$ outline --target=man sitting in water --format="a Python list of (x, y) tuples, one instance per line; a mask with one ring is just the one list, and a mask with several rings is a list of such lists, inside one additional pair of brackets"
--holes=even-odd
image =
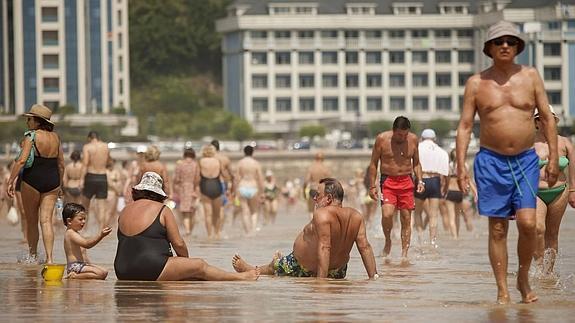
[[(356, 244), (369, 278), (378, 278), (373, 250), (367, 239), (365, 226), (362, 215), (355, 209), (341, 206), (344, 195), (343, 187), (335, 178), (325, 178), (320, 180), (317, 194), (314, 196), (315, 208), (312, 220), (305, 227), (295, 240), (292, 253), (284, 257), (277, 251), (270, 263), (259, 267), (261, 275), (271, 275), (301, 277), (312, 277), (342, 279), (346, 277), (347, 264), (350, 258), (350, 253), (354, 243)], [(254, 266), (249, 264), (236, 254), (233, 258), (232, 263), (234, 268), (238, 273), (254, 269)]]

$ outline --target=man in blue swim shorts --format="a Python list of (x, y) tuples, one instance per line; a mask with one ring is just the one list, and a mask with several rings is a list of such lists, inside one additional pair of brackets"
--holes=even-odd
[(536, 195), (539, 177), (538, 158), (533, 148), (535, 135), (533, 116), (535, 106), (539, 107), (540, 118), (543, 123), (544, 135), (549, 145), (549, 165), (546, 171), (546, 179), (551, 187), (556, 181), (559, 173), (557, 143), (557, 131), (554, 118), (550, 110), (543, 83), (536, 69), (514, 63), (514, 59), (525, 47), (516, 26), (509, 22), (501, 21), (489, 27), (483, 50), (484, 54), (493, 59), (493, 65), (487, 69), (470, 77), (466, 83), (461, 117), (457, 131), (456, 147), (458, 183), (464, 195), (469, 191), (470, 179), (465, 166), (468, 146), (476, 112), (480, 120), (480, 149), (474, 161), (475, 180), (478, 193), (478, 208), (480, 214), (489, 218), (489, 257), (498, 288), (497, 303), (508, 304), (510, 300), (507, 284), (507, 233), (510, 219), (515, 218), (519, 234), (518, 245), (519, 267), (517, 273), (517, 288), (521, 294), (523, 303), (530, 303), (537, 300), (537, 296), (531, 289), (529, 283), (529, 270), (535, 248), (536, 236)]
[[(292, 252), (284, 257), (277, 251), (270, 263), (258, 267), (261, 275), (271, 275), (297, 277), (311, 277), (341, 279), (345, 278), (351, 250), (355, 243), (358, 249), (369, 278), (377, 278), (376, 264), (372, 248), (367, 239), (365, 225), (362, 215), (355, 209), (342, 206), (344, 192), (340, 183), (332, 178), (325, 178), (320, 180), (318, 191), (314, 198), (316, 206), (312, 219), (297, 237), (294, 243)], [(238, 255), (234, 255), (232, 262), (234, 269), (239, 273), (255, 268)]]

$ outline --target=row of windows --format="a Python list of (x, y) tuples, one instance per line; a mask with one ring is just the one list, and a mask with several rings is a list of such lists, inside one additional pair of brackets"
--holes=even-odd
[[(48, 70), (60, 69), (59, 68), (59, 55), (57, 54), (44, 54), (43, 53), (42, 58), (43, 69)], [(123, 56), (118, 56), (118, 62), (117, 60), (118, 67), (118, 71), (122, 72), (124, 68), (124, 63)]]
[[(317, 8), (314, 4), (305, 6), (301, 4), (297, 5), (273, 4), (268, 6), (268, 13), (271, 15), (317, 15)], [(394, 15), (421, 15), (422, 13), (423, 3), (393, 3), (392, 7)], [(375, 6), (359, 4), (346, 4), (346, 14), (351, 15), (375, 15)], [(460, 15), (468, 14), (469, 10), (468, 5), (454, 3), (456, 4), (442, 4), (438, 7), (441, 14)]]
[[(372, 65), (382, 64), (382, 51), (365, 51), (365, 64)], [(311, 51), (298, 52), (298, 63), (301, 65), (311, 65), (315, 63), (315, 53)], [(338, 64), (338, 51), (323, 51), (321, 54), (321, 64)], [(459, 50), (457, 53), (457, 63), (474, 63), (474, 54), (473, 50)], [(429, 62), (429, 55), (428, 51), (412, 51), (412, 55), (411, 62), (417, 64), (425, 64)], [(268, 52), (251, 52), (251, 59), (252, 65), (266, 65), (268, 61)], [(435, 53), (435, 62), (440, 64), (451, 63), (451, 50), (437, 50)], [(389, 51), (389, 64), (405, 64), (405, 51)], [(275, 64), (280, 65), (287, 65), (291, 64), (291, 52), (275, 52)], [(359, 51), (345, 51), (345, 64), (350, 65), (354, 65), (359, 64)]]
[[(321, 97), (321, 111), (326, 112), (336, 112), (340, 111), (339, 102), (339, 97)], [(275, 112), (290, 112), (295, 111), (293, 106), (291, 97), (279, 97), (275, 99)], [(370, 112), (374, 112), (383, 111), (383, 98), (376, 96), (369, 96), (365, 98), (366, 110)], [(300, 112), (316, 112), (316, 101), (314, 97), (301, 97), (295, 101), (298, 103)], [(425, 96), (414, 96), (412, 99), (412, 109), (416, 112), (422, 112), (429, 111), (429, 98)], [(447, 112), (452, 111), (452, 96), (437, 96), (435, 99), (435, 110)], [(268, 98), (264, 97), (254, 97), (252, 100), (252, 111), (256, 113), (265, 113), (269, 112)], [(390, 96), (389, 101), (389, 111), (405, 111), (406, 103), (406, 98), (399, 96)], [(345, 98), (344, 112), (358, 112), (361, 98), (356, 96), (349, 96)], [(561, 90), (557, 91), (547, 91), (550, 104), (555, 105), (561, 105)], [(458, 96), (459, 107), (461, 108), (463, 104), (463, 95)]]
[[(325, 88), (337, 88), (339, 85), (339, 79), (338, 74), (326, 73), (321, 75), (321, 86)], [(290, 88), (297, 85), (292, 83), (292, 76), (289, 74), (277, 74), (275, 77), (275, 88)], [(302, 88), (312, 88), (316, 86), (315, 74), (299, 74), (297, 78), (299, 87)], [(268, 76), (265, 74), (253, 74), (251, 80), (253, 89), (264, 89), (268, 88)], [(435, 73), (435, 85), (438, 87), (448, 87), (452, 86), (452, 77), (451, 73)], [(426, 73), (412, 73), (412, 83), (414, 87), (427, 87), (429, 84), (429, 75)], [(389, 80), (390, 87), (404, 87), (406, 83), (406, 78), (404, 73), (389, 73)], [(365, 75), (365, 81), (366, 87), (381, 87), (383, 83), (381, 74), (369, 73)], [(359, 87), (360, 74), (345, 74), (345, 87), (350, 88), (355, 88)], [(458, 74), (458, 82), (459, 86), (463, 86), (472, 73), (463, 72)]]
[[(323, 39), (337, 39), (339, 35), (339, 30), (323, 30), (319, 31), (313, 30), (301, 30), (295, 31), (287, 30), (267, 31), (259, 30), (249, 31), (250, 38), (262, 40), (273, 37), (278, 40), (285, 40), (294, 37), (301, 39), (314, 39), (317, 34)], [(428, 38), (432, 34), (436, 38), (451, 38), (453, 34), (459, 38), (473, 38), (474, 29), (460, 29), (456, 30), (446, 29), (438, 29), (431, 31), (423, 29), (417, 29), (415, 30), (388, 30), (388, 37), (394, 39), (404, 39), (408, 34), (413, 38)], [(368, 39), (380, 39), (384, 33), (382, 30), (364, 30), (364, 37)], [(360, 36), (360, 30), (343, 30), (343, 36), (347, 39), (358, 39)]]
[[(60, 82), (59, 78), (55, 77), (46, 77), (44, 78), (43, 79), (43, 92), (46, 93), (59, 93), (60, 91)], [(118, 81), (118, 90), (120, 95), (124, 95), (124, 84), (123, 79), (120, 78)]]

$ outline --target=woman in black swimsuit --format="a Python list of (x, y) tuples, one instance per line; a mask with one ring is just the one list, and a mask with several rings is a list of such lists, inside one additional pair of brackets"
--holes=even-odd
[[(9, 181), (8, 194), (12, 197), (15, 193), (15, 179), (23, 167), (21, 190), (27, 224), (27, 236), (30, 257), (37, 257), (37, 247), (39, 236), (37, 223), (40, 222), (44, 246), (46, 254), (46, 263), (53, 263), (52, 255), (54, 238), (52, 220), (55, 203), (60, 191), (64, 167), (63, 153), (58, 135), (53, 130), (55, 124), (49, 120), (53, 111), (42, 105), (34, 104), (28, 113), (24, 114), (29, 130), (25, 134), (25, 138), (20, 156), (13, 165)], [(27, 163), (28, 158), (33, 152), (34, 156), (32, 164)]]
[[(259, 274), (259, 269), (254, 270), (244, 273), (227, 272), (216, 267), (209, 265), (205, 260), (198, 258), (189, 258), (186, 244), (179, 233), (178, 226), (172, 211), (163, 204), (168, 195), (162, 190), (163, 180), (157, 173), (147, 172), (143, 176), (139, 184), (133, 188), (132, 195), (134, 202), (127, 205), (119, 216), (118, 227), (118, 245), (114, 265), (116, 276), (121, 280), (171, 281), (184, 280), (256, 280)], [(173, 248), (177, 256), (173, 256), (172, 249)]]
[(201, 200), (204, 212), (206, 230), (209, 238), (215, 237), (217, 240), (220, 236), (223, 223), (220, 214), (222, 206), (222, 197), (223, 191), (220, 176), (222, 172), (222, 166), (219, 160), (215, 158), (216, 152), (216, 148), (210, 144), (202, 147), (202, 157), (199, 162), (200, 174), (198, 185), (201, 193)]

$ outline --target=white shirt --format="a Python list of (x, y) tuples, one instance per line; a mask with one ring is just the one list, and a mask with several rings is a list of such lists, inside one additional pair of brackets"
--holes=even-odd
[(445, 176), (449, 176), (449, 157), (447, 152), (439, 146), (431, 139), (424, 139), (418, 146), (420, 163), (422, 167), (422, 172), (437, 173)]

